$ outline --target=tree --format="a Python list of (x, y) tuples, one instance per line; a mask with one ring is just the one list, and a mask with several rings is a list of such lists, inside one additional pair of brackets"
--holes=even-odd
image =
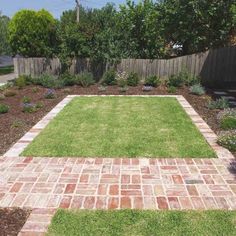
[(7, 40), (7, 30), (10, 19), (10, 18), (1, 14), (1, 11), (0, 14), (0, 55), (9, 55), (10, 53), (10, 47)]
[(234, 26), (233, 15), (231, 9), (235, 1), (235, 0), (187, 0), (163, 0), (158, 6), (163, 24), (163, 36), (169, 44), (170, 44), (174, 47), (179, 49), (181, 54), (184, 55), (204, 51), (210, 48), (222, 47), (228, 45), (230, 37), (230, 32)]
[(14, 55), (19, 54), (26, 57), (51, 57), (55, 53), (57, 45), (56, 30), (56, 21), (50, 13), (45, 10), (41, 10), (37, 12), (32, 10), (22, 10), (17, 12), (10, 22), (8, 27), (9, 37), (9, 41), (12, 51)]
[(124, 57), (141, 58), (150, 58), (150, 59), (162, 57), (166, 55), (165, 48), (165, 42), (163, 38), (160, 33), (161, 31), (161, 21), (159, 17), (160, 13), (157, 9), (155, 4), (151, 0), (147, 0), (143, 2), (136, 4), (132, 1), (128, 0), (126, 5), (121, 5), (119, 15), (119, 21), (118, 19), (119, 27), (120, 39), (122, 47), (122, 53)]

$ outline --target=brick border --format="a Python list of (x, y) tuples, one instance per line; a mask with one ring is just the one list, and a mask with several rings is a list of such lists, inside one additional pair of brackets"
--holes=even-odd
[(39, 135), (42, 130), (48, 125), (50, 121), (54, 119), (59, 112), (70, 102), (71, 102), (73, 98), (78, 97), (98, 97), (96, 96), (105, 97), (124, 97), (122, 96), (131, 97), (169, 97), (176, 98), (177, 100), (185, 111), (188, 114), (192, 121), (199, 130), (208, 143), (215, 152), (218, 158), (223, 159), (221, 158), (233, 159), (234, 157), (231, 152), (217, 144), (217, 136), (207, 124), (199, 115), (182, 95), (69, 95), (64, 99), (57, 105), (40, 121), (28, 132), (15, 144), (2, 156), (7, 157), (18, 157), (29, 144), (33, 141), (35, 137)]

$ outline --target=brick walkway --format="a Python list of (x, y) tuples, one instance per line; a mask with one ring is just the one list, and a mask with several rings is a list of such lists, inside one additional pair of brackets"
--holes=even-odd
[(59, 104), (41, 121), (0, 159), (0, 207), (24, 207), (33, 209), (29, 218), (24, 226), (20, 235), (44, 235), (52, 217), (57, 208), (98, 209), (119, 209), (126, 208), (149, 209), (223, 209), (236, 210), (236, 161), (230, 152), (218, 146), (215, 141), (216, 137), (207, 125), (181, 96), (177, 96), (181, 104), (207, 140), (217, 153), (218, 159), (132, 159), (84, 158), (44, 158), (18, 157), (19, 154), (48, 123), (74, 96), (70, 96)]

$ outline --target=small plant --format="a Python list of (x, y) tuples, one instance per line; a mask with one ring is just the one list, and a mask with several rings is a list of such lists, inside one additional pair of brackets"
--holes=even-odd
[(56, 93), (54, 89), (48, 89), (46, 93), (44, 94), (44, 98), (47, 99), (52, 99), (56, 98)]
[(77, 84), (83, 87), (89, 87), (89, 86), (94, 84), (95, 82), (94, 77), (93, 79), (93, 74), (88, 72), (84, 72), (76, 76), (76, 84)]
[(145, 86), (147, 85), (143, 86), (142, 90), (145, 92), (148, 92), (153, 90), (153, 87), (151, 86)]
[(0, 114), (3, 114), (8, 112), (9, 110), (9, 106), (8, 106), (4, 104), (0, 104)]
[(209, 101), (208, 105), (206, 106), (210, 109), (218, 109), (222, 110), (228, 108), (229, 108), (229, 102), (228, 100), (224, 98), (219, 98), (221, 99), (218, 99), (214, 101)]
[(236, 129), (236, 109), (225, 109), (225, 110), (219, 113), (217, 117), (220, 123), (220, 127), (225, 130), (234, 129)]
[(140, 79), (137, 73), (134, 73), (132, 72), (128, 75), (127, 80), (127, 85), (130, 86), (137, 86), (139, 84), (140, 80)]
[(66, 94), (69, 94), (71, 92), (70, 88), (66, 88), (62, 91)]
[(48, 74), (44, 74), (39, 77), (40, 78), (35, 79), (35, 83), (42, 86), (46, 88), (62, 88), (63, 86), (63, 81), (60, 80), (54, 76)]
[(23, 75), (19, 76), (15, 81), (15, 85), (19, 88), (17, 89), (21, 89), (24, 88), (27, 84), (26, 77)]
[(179, 88), (183, 86), (184, 82), (182, 77), (178, 75), (171, 75), (168, 80), (167, 82), (167, 86), (170, 87), (174, 87)]
[(5, 99), (5, 95), (4, 94), (0, 94), (0, 100), (4, 100)]
[(127, 82), (128, 74), (124, 71), (118, 71), (116, 74), (116, 80), (119, 87), (123, 87), (127, 86)]
[(23, 106), (22, 111), (26, 113), (33, 113), (37, 111), (35, 104), (31, 103), (23, 103)]
[(33, 93), (35, 93), (39, 92), (39, 88), (38, 87), (34, 87), (32, 90)]
[(98, 87), (98, 91), (100, 92), (104, 92), (108, 89), (107, 88), (106, 86), (102, 86), (102, 85)]
[(0, 86), (0, 91), (4, 91), (14, 86), (14, 83), (12, 82), (8, 82), (5, 84)]
[(150, 76), (145, 79), (145, 86), (147, 86), (158, 87), (161, 83), (160, 78), (158, 78), (158, 77), (154, 75), (155, 76)]
[(117, 84), (116, 77), (116, 73), (114, 69), (109, 69), (111, 70), (106, 71), (103, 76), (101, 81), (103, 85), (107, 85), (107, 86), (111, 85), (115, 85)]
[(35, 106), (37, 110), (43, 108), (44, 104), (41, 102), (37, 102)]
[(29, 97), (25, 96), (24, 96), (22, 100), (23, 103), (30, 103), (31, 101), (31, 99)]
[(8, 90), (4, 91), (4, 96), (7, 97), (12, 97), (16, 95), (16, 92), (12, 90)]
[(190, 87), (190, 92), (193, 94), (201, 96), (205, 94), (205, 90), (204, 87), (201, 86), (201, 84), (196, 84)]
[(17, 120), (13, 121), (13, 122), (11, 126), (13, 128), (18, 128), (24, 126), (24, 122), (20, 120)]
[(59, 76), (59, 80), (63, 82), (62, 83), (65, 85), (63, 86), (72, 86), (76, 84), (76, 76), (72, 75), (67, 72), (67, 73), (62, 74)]
[(172, 94), (176, 93), (177, 89), (176, 87), (172, 86), (171, 86), (167, 88), (167, 92)]
[(119, 92), (124, 93), (128, 91), (128, 87), (126, 86), (122, 87), (120, 87), (119, 90)]
[(117, 82), (119, 87), (123, 88), (127, 86), (127, 81), (124, 79), (119, 79)]
[(225, 132), (219, 135), (217, 142), (220, 145), (230, 150), (231, 151), (236, 151), (236, 131), (234, 130), (235, 131)]

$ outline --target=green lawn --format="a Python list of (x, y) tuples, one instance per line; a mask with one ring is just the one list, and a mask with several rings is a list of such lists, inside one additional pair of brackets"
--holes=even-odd
[(23, 156), (68, 157), (153, 157), (163, 157), (204, 158), (215, 157), (215, 154), (206, 141), (175, 98), (145, 97), (101, 97), (82, 97), (76, 98), (70, 103), (63, 110), (26, 149), (22, 154)]
[(8, 66), (0, 68), (0, 75), (4, 75), (9, 74), (14, 72), (14, 66)]
[(84, 210), (76, 211), (58, 210), (51, 223), (47, 236), (127, 236), (224, 236), (236, 236), (236, 211), (150, 211), (130, 210), (108, 211), (90, 211)]

